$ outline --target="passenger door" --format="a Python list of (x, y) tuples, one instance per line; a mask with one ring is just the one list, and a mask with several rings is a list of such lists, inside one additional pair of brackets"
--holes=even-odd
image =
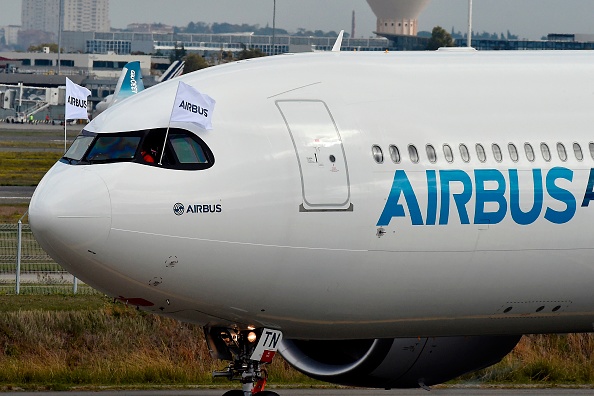
[(341, 137), (338, 129), (329, 109), (323, 101), (315, 100), (291, 100), (275, 102), (281, 112), (294, 145), (297, 157), (301, 178), (303, 203), (300, 207), (300, 211), (331, 211), (352, 210), (352, 205), (350, 201), (350, 187), (347, 163)]

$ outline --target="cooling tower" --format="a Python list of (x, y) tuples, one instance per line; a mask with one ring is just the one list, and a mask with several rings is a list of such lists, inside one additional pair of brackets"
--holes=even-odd
[(377, 33), (382, 34), (416, 35), (418, 31), (418, 27), (417, 18), (431, 0), (366, 0), (377, 17)]

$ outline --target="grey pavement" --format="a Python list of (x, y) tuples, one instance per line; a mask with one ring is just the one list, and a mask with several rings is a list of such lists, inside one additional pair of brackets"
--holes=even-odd
[(28, 186), (0, 186), (0, 204), (30, 203), (29, 202), (34, 191), (36, 187)]
[[(54, 124), (50, 124), (40, 123), (36, 124), (22, 123), (24, 124), (16, 123), (7, 123), (0, 120), (0, 130), (6, 130), (17, 131), (21, 130), (26, 131), (43, 131), (64, 130), (64, 126), (58, 123)], [(82, 124), (76, 124), (72, 125), (70, 123), (67, 127), (68, 132), (79, 131), (86, 125)]]

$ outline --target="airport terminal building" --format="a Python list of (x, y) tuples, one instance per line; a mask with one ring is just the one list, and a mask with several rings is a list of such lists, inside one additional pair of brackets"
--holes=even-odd
[[(272, 36), (247, 33), (239, 34), (186, 34), (164, 33), (104, 32), (63, 32), (63, 46), (67, 52), (90, 54), (117, 54), (121, 55), (162, 53), (166, 55), (176, 47), (183, 46), (186, 51), (198, 53), (206, 58), (222, 52), (238, 53), (244, 48), (257, 49), (268, 55), (288, 53), (331, 50), (336, 39), (332, 37)], [(594, 35), (566, 34), (549, 34), (546, 40), (507, 40), (473, 39), (472, 46), (478, 50), (587, 50), (594, 49)], [(384, 37), (370, 38), (344, 38), (342, 45), (342, 51), (398, 51), (425, 50), (429, 41), (428, 37), (388, 33), (379, 33)], [(467, 45), (466, 39), (458, 39), (455, 46), (463, 47)]]

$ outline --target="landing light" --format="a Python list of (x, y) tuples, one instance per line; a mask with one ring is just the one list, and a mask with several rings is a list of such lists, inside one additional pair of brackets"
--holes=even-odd
[(247, 336), (247, 338), (248, 342), (253, 343), (257, 340), (257, 336), (255, 332), (251, 331), (250, 331)]

